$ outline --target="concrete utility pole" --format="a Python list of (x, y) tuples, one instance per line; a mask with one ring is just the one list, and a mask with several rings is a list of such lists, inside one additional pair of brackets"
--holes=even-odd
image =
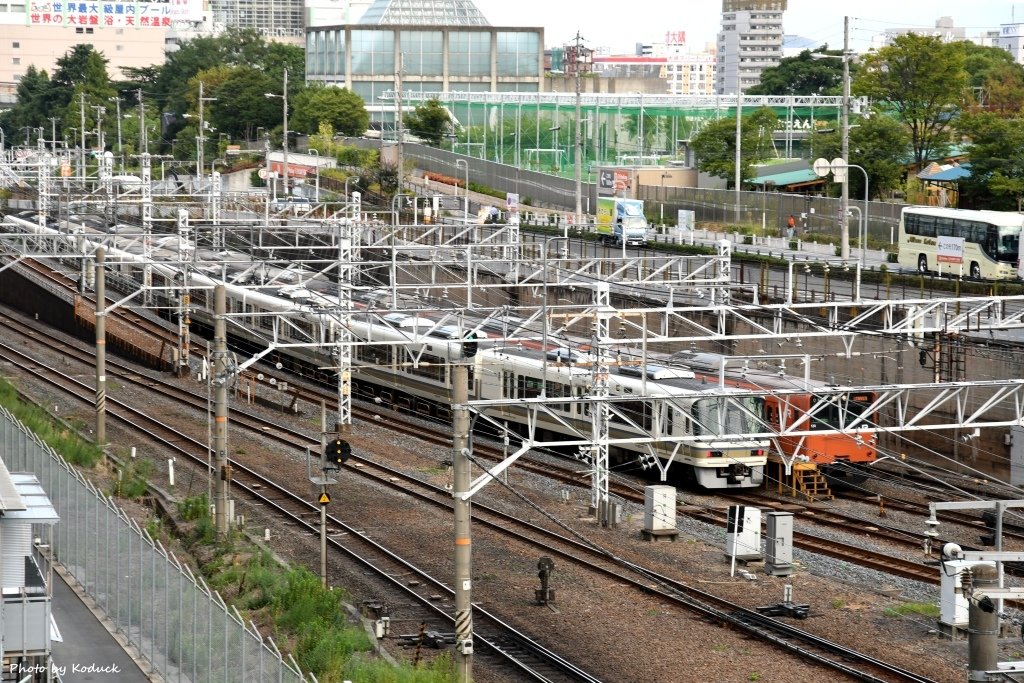
[(283, 127), (284, 125), (282, 145), (283, 143), (283, 168), (284, 180), (283, 187), (284, 195), (286, 200), (290, 196), (289, 189), (288, 138), (289, 131), (288, 116), (288, 71), (286, 67), (283, 71)]
[(403, 74), (402, 65), (402, 58), (399, 54), (399, 65), (395, 72), (396, 92), (396, 96), (395, 100), (396, 104), (395, 112), (396, 126), (396, 191), (401, 193), (403, 174), (403, 152), (402, 141), (403, 135), (402, 112), (402, 78)]
[(97, 445), (101, 447), (106, 444), (105, 423), (105, 398), (106, 390), (105, 367), (105, 271), (105, 250), (102, 246), (95, 251), (95, 323), (96, 347), (95, 432), (95, 440)]
[(581, 118), (581, 43), (583, 39), (578, 30), (575, 39), (575, 133), (574, 162), (575, 196), (575, 225), (577, 229), (581, 229), (582, 221), (582, 161), (581, 157), (582, 149)]
[(204, 164), (203, 160), (204, 144), (204, 127), (205, 123), (204, 116), (204, 84), (201, 80), (199, 83), (199, 96), (198, 100), (199, 116), (199, 130), (196, 138), (197, 146), (197, 166), (196, 175), (197, 181), (201, 183), (204, 173), (203, 168)]
[[(844, 164), (849, 163), (849, 123), (848, 119), (850, 99), (849, 46), (849, 18), (847, 15), (844, 19), (844, 42), (842, 58), (843, 76), (843, 90), (841, 108), (841, 154)], [(849, 210), (849, 173), (847, 168), (841, 187), (840, 227), (841, 231), (841, 251), (840, 255), (843, 260), (849, 259), (850, 251), (848, 216)]]
[(468, 496), (471, 485), (471, 465), (468, 455), (470, 421), (468, 407), (468, 367), (463, 364), (453, 365), (452, 381), (453, 443), (455, 542), (455, 588), (457, 668), (460, 682), (469, 683), (472, 679), (473, 626), (472, 621), (471, 588), (471, 501)]
[(86, 140), (85, 117), (85, 97), (84, 93), (80, 93), (80, 123), (81, 143), (79, 161), (79, 179), (84, 182), (86, 177), (85, 166), (86, 161), (85, 150)]
[(137, 90), (139, 106), (139, 132), (140, 148), (139, 152), (141, 185), (141, 204), (143, 235), (143, 254), (144, 258), (143, 277), (144, 289), (143, 300), (146, 305), (152, 304), (152, 250), (153, 238), (151, 167), (151, 160), (148, 148), (148, 138), (145, 123), (145, 112), (142, 88)]
[[(983, 605), (972, 598), (969, 608), (968, 621), (968, 661), (969, 682), (982, 682), (994, 680), (986, 672), (998, 670), (998, 637), (999, 633), (998, 612), (993, 601), (989, 600)], [(997, 588), (996, 568), (984, 565), (978, 565), (972, 568), (972, 585), (974, 593), (984, 595), (986, 589)]]
[(209, 379), (215, 384), (214, 403), (214, 420), (213, 446), (215, 458), (214, 485), (215, 528), (218, 535), (225, 536), (228, 530), (227, 510), (228, 504), (228, 489), (231, 473), (228, 461), (227, 439), (228, 417), (228, 358), (226, 336), (226, 292), (224, 284), (217, 284), (214, 290), (215, 318), (213, 358), (213, 371)]
[(735, 175), (734, 179), (735, 187), (735, 220), (737, 224), (740, 222), (741, 214), (741, 194), (742, 172), (741, 168), (742, 158), (742, 147), (741, 143), (742, 127), (742, 99), (741, 78), (737, 75), (736, 125), (735, 132)]

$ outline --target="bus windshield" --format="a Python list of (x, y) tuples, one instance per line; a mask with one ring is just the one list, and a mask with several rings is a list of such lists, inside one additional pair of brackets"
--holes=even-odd
[(996, 257), (998, 261), (1011, 262), (1016, 262), (1019, 257), (1019, 245), (1021, 229), (1019, 226), (1000, 226), (998, 229), (998, 244)]

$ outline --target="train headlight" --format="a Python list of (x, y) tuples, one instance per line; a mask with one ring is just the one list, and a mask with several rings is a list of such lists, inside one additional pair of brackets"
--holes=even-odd
[(723, 451), (709, 451), (708, 456), (711, 457), (723, 457), (724, 455)]

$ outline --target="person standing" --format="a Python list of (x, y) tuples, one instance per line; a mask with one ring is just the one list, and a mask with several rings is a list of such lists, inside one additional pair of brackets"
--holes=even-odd
[(790, 214), (787, 220), (787, 238), (791, 239), (794, 237), (795, 231), (796, 222), (794, 214)]

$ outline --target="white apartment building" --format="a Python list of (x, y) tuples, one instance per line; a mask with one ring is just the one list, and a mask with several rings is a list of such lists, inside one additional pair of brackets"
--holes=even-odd
[(783, 16), (788, 0), (723, 0), (721, 30), (718, 35), (715, 91), (719, 94), (728, 94), (747, 90), (760, 82), (760, 75), (767, 68), (777, 66), (783, 55)]
[(1009, 24), (1001, 24), (999, 34), (997, 39), (996, 46), (1006, 50), (1011, 53), (1015, 62), (1024, 64), (1024, 23), (1013, 23)]
[(668, 88), (668, 93), (674, 95), (715, 95), (715, 78), (717, 57), (713, 50), (708, 52), (668, 55), (665, 66), (665, 76)]

